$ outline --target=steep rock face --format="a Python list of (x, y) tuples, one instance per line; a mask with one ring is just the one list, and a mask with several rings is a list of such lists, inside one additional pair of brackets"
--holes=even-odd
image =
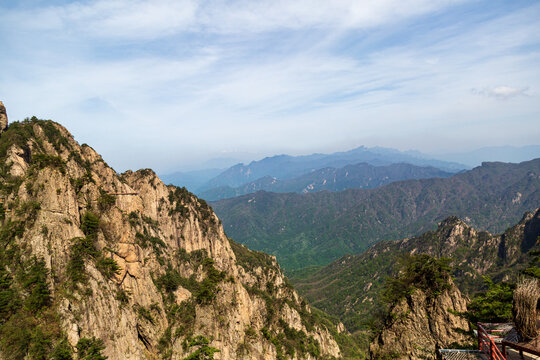
[(2, 101), (0, 101), (0, 134), (7, 129), (8, 121), (6, 109)]
[(370, 346), (371, 359), (387, 358), (402, 359), (435, 359), (437, 349), (444, 348), (454, 343), (465, 343), (471, 340), (464, 332), (469, 330), (468, 322), (462, 317), (455, 315), (459, 312), (465, 312), (467, 308), (467, 299), (462, 296), (458, 288), (453, 285), (435, 298), (428, 297), (424, 291), (416, 289), (411, 295), (397, 303), (391, 310), (391, 314), (381, 332)]
[[(14, 308), (37, 326), (50, 326), (42, 314), (52, 313), (59, 331), (49, 336), (51, 352), (63, 343), (72, 352), (86, 339), (100, 338), (104, 346), (103, 354), (110, 359), (180, 359), (198, 352), (214, 353), (215, 359), (271, 359), (280, 358), (307, 359), (340, 357), (340, 349), (327, 328), (316, 321), (307, 306), (287, 283), (274, 258), (265, 254), (253, 252), (229, 240), (224, 233), (219, 220), (207, 204), (184, 189), (164, 185), (152, 170), (129, 171), (119, 176), (90, 146), (77, 144), (67, 130), (54, 122), (33, 119), (13, 124), (0, 138), (0, 159), (2, 163), (2, 231), (18, 230), (1, 239), (5, 251), (0, 252), (0, 265), (8, 274), (7, 291), (17, 292), (16, 272), (26, 268), (30, 261), (44, 260), (51, 297), (34, 315), (25, 313), (21, 302), (26, 303), (30, 296), (22, 290)], [(8, 261), (8, 250), (18, 255), (19, 269)], [(0, 331), (16, 319), (7, 315), (5, 325), (0, 315)], [(7, 350), (10, 344), (0, 342), (0, 360)], [(31, 353), (35, 335), (26, 345)]]

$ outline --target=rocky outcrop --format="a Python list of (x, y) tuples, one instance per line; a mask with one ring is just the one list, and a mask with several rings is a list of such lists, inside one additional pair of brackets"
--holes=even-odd
[[(15, 316), (21, 316), (47, 337), (49, 353), (62, 346), (73, 353), (82, 352), (87, 341), (103, 342), (103, 355), (111, 360), (144, 359), (180, 359), (196, 353), (213, 354), (215, 359), (303, 359), (340, 358), (340, 350), (328, 328), (311, 315), (310, 309), (287, 282), (274, 258), (248, 249), (229, 240), (225, 235), (220, 221), (208, 205), (183, 188), (164, 185), (153, 171), (147, 169), (118, 175), (90, 146), (80, 146), (63, 127), (53, 122), (32, 119), (10, 125), (11, 136), (0, 137), (0, 156), (2, 176), (1, 190), (4, 196), (0, 234), (0, 281), (5, 271), (9, 291), (18, 299), (11, 312), (4, 316), (0, 308), (0, 339), (8, 327), (22, 322)], [(35, 284), (17, 280), (18, 265), (8, 257), (8, 252), (19, 254), (22, 271), (43, 260), (45, 277), (50, 294), (39, 306), (35, 314), (24, 312), (23, 304), (31, 300)], [(9, 343), (0, 341), (0, 356), (9, 349)], [(28, 351), (32, 351), (34, 338), (27, 341)], [(42, 316), (50, 313), (50, 319)]]
[(469, 329), (468, 321), (458, 314), (467, 311), (467, 300), (453, 283), (450, 288), (435, 297), (428, 296), (424, 291), (418, 289), (395, 305), (391, 310), (385, 326), (370, 346), (371, 359), (391, 358), (398, 359), (437, 359), (436, 349), (445, 348), (452, 344), (464, 344), (472, 340), (466, 333)]
[(8, 123), (8, 121), (6, 109), (2, 101), (0, 101), (0, 134), (7, 129)]

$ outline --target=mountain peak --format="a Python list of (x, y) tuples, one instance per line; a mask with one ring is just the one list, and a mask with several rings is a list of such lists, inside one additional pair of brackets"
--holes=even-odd
[(528, 211), (524, 213), (520, 221), (519, 220), (519, 224), (524, 224), (528, 222), (533, 218), (540, 219), (540, 208), (538, 208), (532, 211)]
[(441, 228), (450, 227), (454, 227), (458, 225), (463, 225), (468, 227), (469, 225), (457, 216), (450, 216), (439, 222), (438, 227)]
[(1, 133), (7, 129), (8, 123), (8, 119), (6, 109), (2, 101), (0, 101), (0, 133)]

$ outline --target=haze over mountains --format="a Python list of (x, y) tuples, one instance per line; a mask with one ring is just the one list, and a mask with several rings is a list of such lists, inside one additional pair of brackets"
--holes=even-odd
[(511, 162), (516, 163), (540, 157), (540, 145), (531, 145), (519, 147), (506, 145), (508, 146), (499, 146), (485, 147), (466, 152), (457, 152), (435, 155), (431, 155), (435, 158), (446, 161), (451, 161), (461, 163), (471, 167), (479, 166), (482, 162), (491, 161)]
[[(251, 162), (247, 164), (239, 163), (227, 168), (218, 167), (231, 162), (233, 158), (221, 159), (206, 162), (201, 166), (209, 168), (160, 175), (164, 182), (185, 187), (207, 200), (213, 201), (242, 195), (262, 190), (274, 192), (293, 192), (304, 193), (324, 190), (339, 191), (351, 188), (371, 188), (387, 184), (394, 181), (435, 177), (447, 177), (454, 173), (478, 166), (485, 161), (520, 162), (540, 157), (540, 145), (521, 146), (501, 146), (477, 149), (473, 151), (434, 155), (425, 154), (415, 150), (401, 151), (395, 149), (379, 147), (368, 148), (363, 146), (347, 151), (328, 154), (315, 154), (298, 156), (278, 155)], [(421, 169), (417, 167), (427, 167), (432, 169)]]
[[(406, 163), (419, 166), (431, 166), (449, 172), (456, 172), (467, 168), (461, 164), (431, 159), (426, 156), (420, 157), (415, 152), (412, 156), (410, 152), (401, 152), (397, 150), (384, 148), (367, 148), (362, 146), (351, 150), (327, 154), (315, 154), (298, 156), (284, 155), (278, 155), (251, 162), (247, 165), (240, 163), (224, 170), (217, 175), (212, 176), (216, 170), (187, 172), (161, 175), (165, 182), (170, 182), (179, 186), (187, 186), (180, 182), (188, 180), (189, 185), (195, 186), (191, 190), (197, 193), (210, 189), (223, 186), (237, 187), (258, 179), (269, 176), (284, 180), (295, 178), (316, 170), (330, 167), (337, 168), (360, 163), (365, 163), (376, 166), (390, 165), (396, 163)], [(191, 180), (195, 178), (199, 180), (198, 185)]]
[(209, 181), (204, 187), (209, 188), (221, 186), (239, 186), (249, 181), (255, 180), (265, 176), (272, 176), (282, 179), (290, 179), (314, 170), (329, 167), (337, 168), (362, 162), (378, 166), (405, 162), (413, 165), (438, 167), (443, 170), (458, 171), (464, 168), (463, 165), (412, 156), (406, 153), (391, 149), (359, 147), (349, 151), (330, 154), (316, 154), (300, 156), (279, 155), (252, 162), (248, 165), (240, 164), (233, 166)]
[(274, 254), (285, 268), (292, 269), (312, 265), (323, 265), (347, 253), (359, 253), (375, 242), (411, 236), (433, 228), (437, 222), (448, 216), (454, 215), (465, 219), (478, 229), (499, 232), (517, 221), (525, 211), (536, 208), (540, 202), (540, 158), (518, 164), (504, 163), (485, 163), (479, 167), (451, 177), (401, 181), (373, 189), (350, 189), (339, 192), (320, 192), (304, 194), (280, 194), (261, 191), (256, 193), (214, 202), (212, 206), (222, 221), (228, 235), (253, 248)]
[(348, 165), (338, 169), (329, 167), (313, 171), (292, 179), (281, 180), (272, 176), (266, 176), (238, 187), (234, 188), (227, 186), (223, 186), (203, 191), (199, 195), (206, 200), (213, 201), (256, 192), (262, 190), (281, 193), (293, 192), (300, 193), (316, 192), (324, 190), (335, 191), (340, 191), (352, 188), (372, 188), (387, 184), (391, 182), (402, 180), (441, 177), (450, 177), (452, 173), (443, 171), (433, 167), (422, 167), (404, 163), (393, 164), (384, 166), (375, 166), (364, 163)]

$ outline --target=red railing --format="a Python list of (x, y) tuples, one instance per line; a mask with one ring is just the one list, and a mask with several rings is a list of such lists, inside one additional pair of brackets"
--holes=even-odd
[(488, 355), (490, 360), (506, 360), (506, 357), (502, 354), (494, 340), (499, 337), (490, 335), (484, 326), (487, 324), (478, 323), (478, 342), (479, 350), (483, 352)]

